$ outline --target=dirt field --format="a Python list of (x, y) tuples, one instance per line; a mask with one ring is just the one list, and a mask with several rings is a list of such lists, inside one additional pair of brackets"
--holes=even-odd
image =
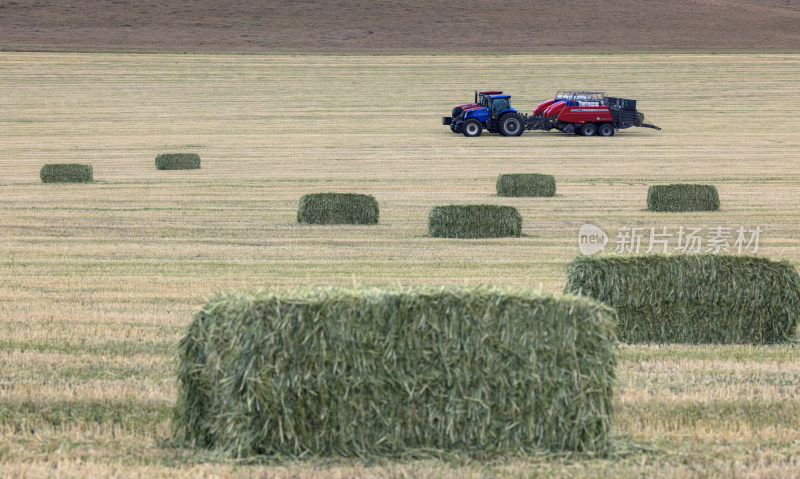
[(252, 0), (207, 1), (64, 0), (0, 0), (0, 50), (200, 52), (236, 52), (259, 53), (294, 52), (338, 53), (467, 53), (495, 52), (516, 53), (564, 52), (737, 51), (798, 51), (800, 47), (800, 3), (796, 0), (672, 0), (668, 1), (594, 0), (583, 2), (565, 2), (561, 0), (536, 0), (433, 2), (414, 0), (347, 1), (343, 0), (277, 0), (264, 2)]
[[(788, 54), (700, 55), (572, 55), (500, 56), (494, 64), (507, 74), (502, 80), (482, 70), (483, 56), (186, 55), (1, 53), (0, 90), (6, 92), (0, 124), (0, 275), (0, 476), (55, 477), (455, 477), (797, 477), (800, 470), (800, 369), (797, 346), (624, 346), (620, 347), (614, 430), (615, 454), (607, 459), (548, 455), (483, 462), (397, 461), (369, 464), (348, 460), (244, 466), (208, 452), (164, 447), (175, 397), (176, 344), (195, 310), (218, 290), (337, 284), (491, 284), (563, 290), (566, 264), (578, 253), (577, 230), (588, 221), (612, 235), (621, 227), (763, 227), (759, 255), (800, 263), (800, 224), (796, 198), (800, 187), (800, 131), (753, 119), (753, 106), (766, 113), (799, 110), (800, 56)], [(556, 87), (601, 87), (640, 100), (639, 107), (662, 131), (631, 129), (607, 139), (531, 131), (516, 139), (487, 135), (472, 139), (451, 133), (439, 120), (455, 104), (469, 99), (472, 88), (507, 88), (515, 105), (525, 111), (552, 95)], [(433, 204), (488, 203), (515, 205), (523, 215), (523, 237), (493, 240), (448, 240), (425, 238), (428, 212)], [(328, 191), (374, 194), (382, 207), (379, 226), (308, 226), (296, 224), (297, 203), (302, 194)], [(645, 212), (647, 185), (668, 182), (698, 182), (716, 184), (723, 204), (719, 212), (682, 214)], [(500, 198), (494, 195), (497, 174), (520, 172), (554, 174), (559, 184), (554, 198)], [(38, 171), (45, 162), (88, 162), (94, 166), (95, 183), (79, 185), (41, 184)], [(202, 155), (202, 170), (156, 171), (153, 158), (161, 151), (193, 151)]]

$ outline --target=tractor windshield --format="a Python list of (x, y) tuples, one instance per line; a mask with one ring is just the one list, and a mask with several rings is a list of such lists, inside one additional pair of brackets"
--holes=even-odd
[(491, 112), (492, 116), (496, 116), (502, 111), (509, 108), (509, 98), (499, 98), (497, 99), (493, 99), (491, 105)]

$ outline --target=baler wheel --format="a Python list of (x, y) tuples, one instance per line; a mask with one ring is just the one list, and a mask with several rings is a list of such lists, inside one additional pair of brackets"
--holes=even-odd
[(590, 122), (587, 122), (582, 126), (580, 130), (580, 134), (583, 136), (592, 136), (596, 134), (597, 132), (597, 127), (594, 123)]
[(598, 133), (600, 136), (609, 137), (614, 135), (614, 128), (612, 124), (610, 123), (604, 123), (600, 125), (598, 129)]

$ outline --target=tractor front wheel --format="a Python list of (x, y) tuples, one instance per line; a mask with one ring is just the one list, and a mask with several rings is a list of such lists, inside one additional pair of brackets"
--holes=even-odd
[(583, 125), (580, 130), (580, 134), (583, 136), (592, 136), (596, 134), (597, 132), (597, 128), (595, 124), (591, 122), (588, 122)]
[(598, 130), (598, 134), (601, 136), (605, 137), (609, 137), (614, 135), (614, 128), (612, 124), (610, 123), (604, 123), (599, 126)]
[(507, 113), (500, 118), (499, 125), (500, 126), (499, 130), (502, 136), (520, 136), (523, 131), (523, 119), (519, 114), (511, 112), (512, 113)]
[(481, 135), (483, 127), (480, 121), (476, 119), (472, 118), (465, 121), (463, 125), (462, 130), (463, 134), (468, 137), (476, 137)]

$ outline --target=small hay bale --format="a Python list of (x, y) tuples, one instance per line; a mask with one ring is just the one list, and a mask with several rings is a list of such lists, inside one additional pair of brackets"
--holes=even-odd
[(179, 443), (225, 451), (237, 457), (260, 455), (297, 458), (310, 455), (357, 457), (408, 457), (463, 452), (485, 456), (545, 449), (573, 451), (604, 451), (609, 443), (615, 370), (615, 341), (610, 309), (587, 298), (545, 295), (526, 291), (445, 287), (394, 290), (362, 289), (340, 290), (264, 291), (253, 294), (224, 293), (213, 298), (195, 315), (179, 345), (179, 391), (173, 418), (173, 439)]
[(796, 337), (798, 319), (800, 315), (800, 276), (791, 264), (757, 257), (704, 254), (700, 255), (661, 255), (578, 257), (568, 267), (566, 292), (585, 295), (605, 303), (617, 310), (617, 334), (620, 340), (631, 343), (749, 344), (767, 344), (791, 341)]
[(651, 185), (648, 190), (647, 202), (649, 211), (664, 212), (717, 211), (720, 206), (720, 199), (716, 188), (712, 185), (686, 184), (672, 184), (668, 185)]
[(93, 167), (89, 164), (72, 164), (45, 164), (40, 171), (40, 178), (43, 183), (50, 183), (93, 182)]
[(377, 200), (371, 195), (344, 193), (317, 193), (303, 195), (300, 200), (297, 216), (298, 223), (315, 224), (349, 224), (370, 225), (377, 224), (379, 219), (379, 206)]
[(430, 211), (428, 225), (428, 233), (430, 237), (475, 239), (474, 238), (517, 237), (521, 236), (522, 218), (517, 209), (511, 206), (487, 205), (450, 205), (446, 206), (436, 206)]
[(555, 196), (556, 188), (556, 184), (554, 176), (541, 174), (500, 174), (497, 180), (496, 186), (497, 196), (514, 197), (551, 197)]
[(201, 160), (199, 155), (195, 153), (161, 153), (156, 156), (155, 163), (158, 170), (176, 170), (197, 169), (201, 169)]

